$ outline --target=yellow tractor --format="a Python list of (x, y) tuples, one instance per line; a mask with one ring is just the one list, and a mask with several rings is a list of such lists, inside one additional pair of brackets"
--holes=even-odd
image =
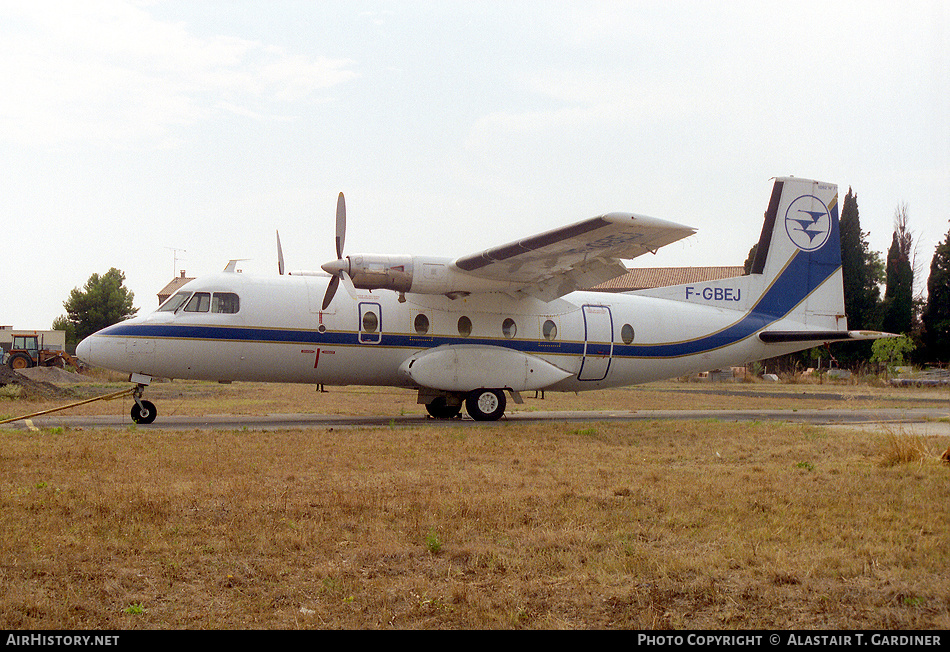
[(64, 351), (41, 349), (38, 335), (14, 335), (12, 346), (7, 353), (6, 365), (13, 370), (17, 370), (40, 366), (54, 366), (63, 368), (68, 364), (81, 371), (85, 368), (77, 359)]

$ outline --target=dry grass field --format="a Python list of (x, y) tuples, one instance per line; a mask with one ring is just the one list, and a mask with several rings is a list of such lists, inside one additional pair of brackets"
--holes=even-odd
[[(759, 628), (910, 629), (950, 627), (950, 466), (940, 461), (950, 436), (920, 437), (888, 425), (872, 432), (789, 424), (692, 421), (592, 422), (583, 424), (447, 424), (434, 427), (332, 428), (276, 431), (174, 431), (149, 428), (0, 430), (0, 629), (430, 628), (527, 629), (620, 628)], [(867, 408), (947, 402), (950, 392), (836, 385), (834, 400), (825, 385), (758, 385), (729, 385), (726, 392), (707, 392), (688, 384), (668, 383), (608, 392), (528, 399), (522, 410), (667, 409), (686, 406), (791, 409), (844, 404)], [(395, 415), (422, 412), (411, 392), (352, 387), (315, 392), (313, 387), (165, 382), (147, 390), (162, 414), (321, 412)], [(0, 393), (0, 414), (11, 416), (70, 401), (67, 396), (27, 397)], [(126, 414), (129, 400), (78, 407), (88, 413)], [(69, 388), (73, 399), (122, 387), (105, 382)]]

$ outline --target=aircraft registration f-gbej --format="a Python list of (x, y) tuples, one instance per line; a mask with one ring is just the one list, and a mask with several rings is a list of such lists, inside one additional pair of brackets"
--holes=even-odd
[(344, 255), (345, 207), (342, 192), (337, 200), (336, 259), (322, 266), (325, 272), (285, 273), (278, 235), (278, 275), (254, 276), (235, 272), (233, 262), (221, 273), (192, 280), (151, 314), (112, 325), (84, 339), (77, 348), (77, 357), (90, 364), (128, 373), (136, 386), (131, 416), (136, 423), (152, 423), (157, 408), (141, 396), (153, 377), (230, 381), (392, 386), (414, 389), (430, 415), (441, 420), (458, 416), (463, 405), (475, 420), (496, 420), (504, 414), (509, 397), (520, 404), (523, 391), (584, 391), (642, 383), (751, 362), (839, 340), (884, 338), (884, 333), (848, 330), (844, 310), (836, 185), (791, 177), (775, 179), (750, 275), (727, 279), (619, 293), (583, 291), (626, 272), (623, 262), (694, 234), (693, 228), (632, 213), (612, 212), (457, 259), (401, 255)]

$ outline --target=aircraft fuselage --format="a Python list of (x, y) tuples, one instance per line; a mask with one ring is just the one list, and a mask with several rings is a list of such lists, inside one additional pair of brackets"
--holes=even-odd
[[(749, 314), (727, 307), (740, 302), (742, 289), (682, 288), (688, 303), (632, 294), (576, 292), (549, 303), (530, 298), (513, 299), (504, 294), (479, 294), (453, 299), (440, 295), (399, 294), (389, 290), (359, 291), (355, 298), (341, 293), (325, 311), (320, 306), (329, 279), (316, 276), (255, 277), (236, 273), (224, 273), (195, 280), (186, 287), (191, 297), (204, 293), (237, 296), (236, 312), (192, 311), (159, 311), (108, 328), (89, 341), (83, 355), (104, 367), (157, 377), (343, 385), (416, 386), (401, 367), (409, 358), (441, 346), (497, 347), (543, 360), (569, 374), (552, 385), (535, 388), (556, 391), (579, 391), (641, 383), (758, 359), (766, 354), (766, 345), (752, 335), (762, 324), (760, 319), (744, 331), (727, 332)], [(518, 365), (520, 357), (494, 363)], [(510, 370), (494, 369), (497, 375), (512, 375)], [(780, 354), (772, 344), (767, 355)]]

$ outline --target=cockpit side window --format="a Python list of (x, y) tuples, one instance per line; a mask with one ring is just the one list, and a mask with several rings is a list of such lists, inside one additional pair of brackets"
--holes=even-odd
[(158, 308), (158, 312), (176, 312), (186, 301), (191, 296), (191, 292), (179, 292), (174, 295)]
[(184, 307), (184, 312), (209, 312), (210, 304), (211, 294), (207, 292), (196, 292)]
[(211, 311), (215, 313), (234, 314), (238, 312), (240, 307), (239, 295), (226, 292), (215, 292), (211, 304)]

